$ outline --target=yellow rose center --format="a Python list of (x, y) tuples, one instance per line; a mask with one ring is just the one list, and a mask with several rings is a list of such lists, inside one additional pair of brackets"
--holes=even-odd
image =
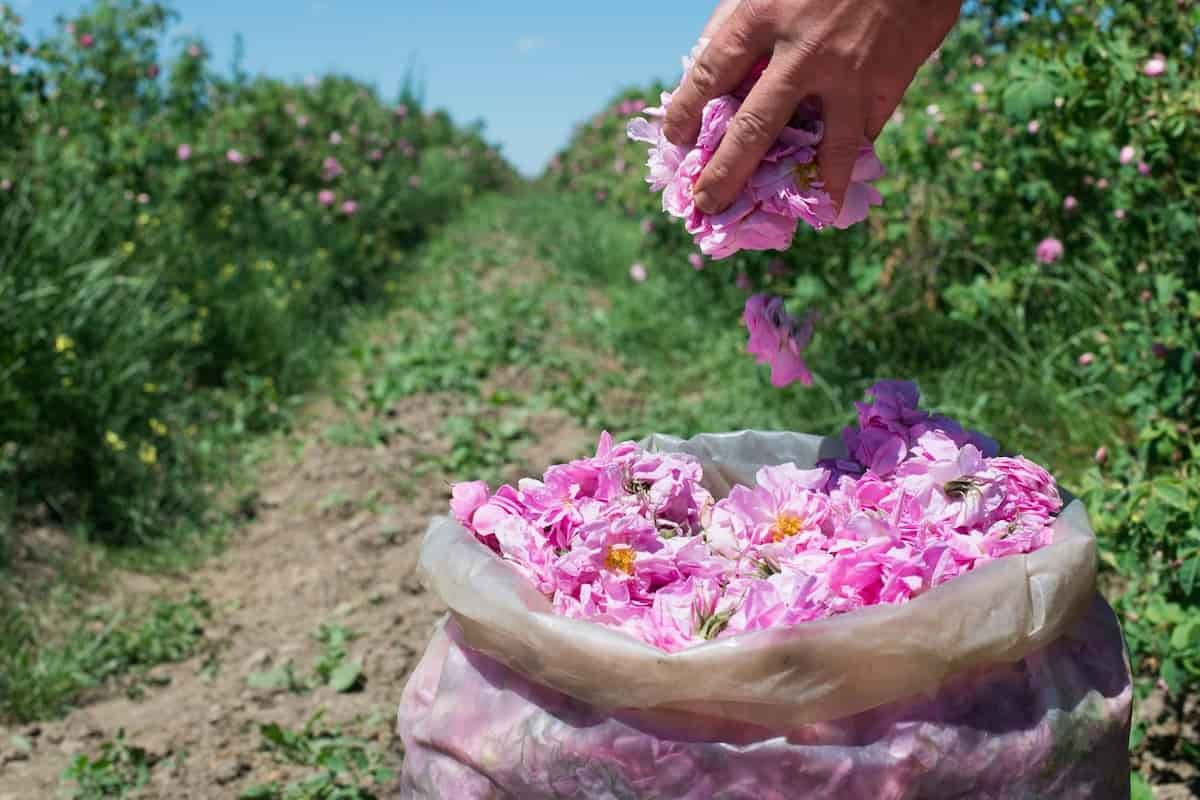
[(617, 572), (618, 571), (631, 575), (633, 574), (633, 565), (635, 557), (635, 551), (627, 545), (615, 545), (608, 549), (605, 559), (605, 567), (611, 571)]
[(781, 513), (777, 518), (770, 531), (773, 542), (780, 542), (787, 538), (795, 535), (803, 529), (804, 525), (803, 519), (793, 514), (785, 513)]
[(812, 182), (819, 179), (819, 170), (817, 162), (813, 161), (808, 163), (797, 163), (794, 168), (797, 184), (802, 188), (808, 189)]

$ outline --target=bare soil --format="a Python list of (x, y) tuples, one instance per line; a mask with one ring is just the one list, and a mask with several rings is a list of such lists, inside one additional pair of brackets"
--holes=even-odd
[[(447, 479), (429, 460), (447, 448), (438, 430), (442, 418), (463, 401), (454, 395), (408, 397), (386, 413), (392, 433), (384, 445), (371, 449), (328, 445), (321, 433), (346, 413), (329, 403), (312, 415), (308, 431), (297, 431), (292, 439), (306, 443), (297, 454), (284, 446), (260, 474), (252, 519), (223, 552), (184, 577), (115, 576), (110, 597), (180, 595), (195, 589), (211, 602), (215, 613), (205, 633), (207, 652), (184, 662), (154, 668), (151, 687), (137, 701), (115, 691), (102, 695), (62, 720), (0, 729), (0, 800), (61, 797), (60, 776), (76, 754), (96, 754), (99, 744), (123, 730), (128, 744), (144, 748), (157, 763), (151, 786), (138, 797), (178, 800), (237, 797), (247, 787), (276, 780), (286, 782), (310, 771), (282, 764), (261, 747), (260, 725), (273, 722), (295, 729), (324, 709), (322, 723), (371, 740), (398, 768), (402, 757), (392, 724), (403, 685), (419, 658), (443, 607), (422, 585), (416, 570), (421, 538), (431, 516), (446, 509)], [(361, 635), (349, 644), (350, 657), (363, 663), (366, 682), (361, 691), (339, 694), (327, 687), (299, 693), (247, 688), (247, 675), (292, 662), (298, 675), (308, 675), (321, 652), (313, 633), (327, 621), (342, 624)], [(590, 438), (563, 416), (550, 412), (527, 421), (534, 438), (513, 469), (541, 471), (548, 464), (579, 456)], [(14, 733), (32, 743), (32, 753), (9, 745)]]

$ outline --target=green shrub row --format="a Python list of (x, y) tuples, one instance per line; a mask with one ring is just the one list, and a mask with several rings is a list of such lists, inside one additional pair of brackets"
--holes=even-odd
[(0, 534), (14, 510), (40, 509), (67, 523), (81, 523), (111, 542), (141, 541), (162, 534), (204, 507), (205, 488), (224, 473), (216, 440), (278, 424), (289, 402), (321, 370), (321, 355), (352, 308), (403, 294), (406, 252), (474, 195), (509, 184), (514, 174), (476, 129), (455, 127), (445, 114), (427, 111), (411, 84), (389, 103), (372, 87), (334, 75), (304, 84), (213, 71), (204, 42), (185, 40), (169, 51), (159, 45), (174, 13), (160, 2), (101, 0), (42, 41), (30, 42), (12, 10), (0, 10), (0, 128), (6, 145), (0, 155)]

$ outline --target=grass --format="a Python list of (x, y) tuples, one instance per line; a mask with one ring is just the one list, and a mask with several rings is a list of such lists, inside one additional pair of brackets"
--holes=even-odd
[(50, 644), (38, 640), (34, 629), (21, 614), (9, 608), (0, 620), (0, 679), (0, 716), (20, 721), (31, 721), (65, 714), (89, 691), (125, 677), (124, 690), (135, 696), (144, 689), (150, 667), (183, 660), (199, 652), (204, 642), (204, 623), (211, 615), (212, 609), (205, 599), (194, 592), (183, 600), (155, 599), (139, 614), (103, 606), (84, 610), (81, 620), (57, 642)]

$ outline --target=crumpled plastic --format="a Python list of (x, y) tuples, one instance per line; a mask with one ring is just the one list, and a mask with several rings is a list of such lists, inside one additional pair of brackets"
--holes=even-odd
[[(406, 753), (400, 796), (417, 800), (440, 798), (622, 798), (755, 798), (907, 799), (972, 798), (1125, 798), (1129, 796), (1128, 741), (1132, 693), (1127, 654), (1115, 615), (1095, 590), (1095, 541), (1082, 504), (1073, 500), (1056, 520), (1054, 542), (1040, 550), (987, 563), (900, 606), (878, 606), (796, 626), (739, 634), (668, 654), (612, 629), (553, 614), (548, 600), (451, 518), (434, 518), (424, 543), (420, 568), (450, 610), (404, 690), (397, 722)], [(759, 466), (793, 461), (803, 468), (841, 452), (837, 440), (792, 433), (746, 431), (681, 439), (655, 435), (644, 443), (648, 448), (692, 453), (703, 461), (706, 487), (719, 498), (735, 483), (751, 484)]]

